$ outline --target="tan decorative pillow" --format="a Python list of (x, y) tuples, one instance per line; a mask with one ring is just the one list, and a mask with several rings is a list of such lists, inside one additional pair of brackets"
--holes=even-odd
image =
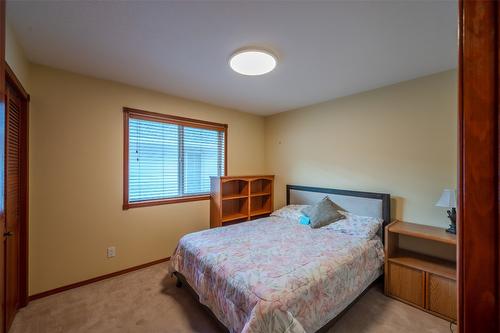
[(337, 210), (342, 209), (334, 203), (327, 197), (326, 197), (316, 204), (310, 207), (303, 209), (302, 212), (303, 213), (310, 218), (310, 224), (311, 228), (319, 228), (327, 225), (342, 219), (345, 217)]

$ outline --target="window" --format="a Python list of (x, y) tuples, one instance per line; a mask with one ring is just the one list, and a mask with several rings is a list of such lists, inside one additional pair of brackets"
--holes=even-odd
[(220, 176), (225, 175), (227, 125), (207, 122), (131, 109), (124, 107), (124, 156), (124, 209), (145, 206), (177, 202), (208, 199), (210, 190), (210, 176)]

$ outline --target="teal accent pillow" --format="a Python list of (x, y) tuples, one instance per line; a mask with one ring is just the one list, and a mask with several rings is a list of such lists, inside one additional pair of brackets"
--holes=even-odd
[(300, 224), (305, 225), (309, 225), (310, 223), (310, 218), (304, 215), (301, 215), (299, 221)]

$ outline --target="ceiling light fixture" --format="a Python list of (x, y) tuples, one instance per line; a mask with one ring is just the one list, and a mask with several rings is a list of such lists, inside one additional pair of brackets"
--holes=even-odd
[(255, 49), (245, 49), (235, 52), (231, 57), (229, 63), (230, 67), (236, 72), (243, 75), (254, 76), (262, 75), (270, 72), (276, 67), (277, 63), (277, 59), (274, 55), (267, 51)]

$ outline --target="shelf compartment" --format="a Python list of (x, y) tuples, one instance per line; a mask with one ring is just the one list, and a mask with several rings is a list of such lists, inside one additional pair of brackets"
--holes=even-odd
[(239, 179), (230, 179), (230, 180), (223, 181), (221, 185), (222, 189), (222, 198), (228, 198), (238, 196), (248, 196), (248, 189), (249, 183), (247, 180)]
[(272, 187), (272, 179), (262, 178), (259, 178), (251, 180), (250, 185), (250, 194), (265, 193), (271, 193)]
[(437, 258), (410, 251), (404, 250), (399, 249), (394, 256), (388, 258), (387, 260), (391, 262), (409, 267), (420, 270), (429, 272), (449, 279), (456, 280), (456, 263), (442, 259)]
[(248, 216), (245, 212), (245, 214), (241, 213), (235, 213), (233, 214), (227, 215), (222, 218), (222, 223), (226, 223), (231, 222), (238, 220), (245, 220), (249, 217)]
[(268, 214), (272, 212), (271, 201), (271, 196), (256, 196), (250, 198), (250, 216), (254, 216)]
[(245, 198), (241, 198), (233, 200), (222, 200), (222, 214), (221, 218), (222, 222), (232, 221), (234, 220), (248, 218), (248, 207), (249, 201), (247, 197), (243, 197)]

